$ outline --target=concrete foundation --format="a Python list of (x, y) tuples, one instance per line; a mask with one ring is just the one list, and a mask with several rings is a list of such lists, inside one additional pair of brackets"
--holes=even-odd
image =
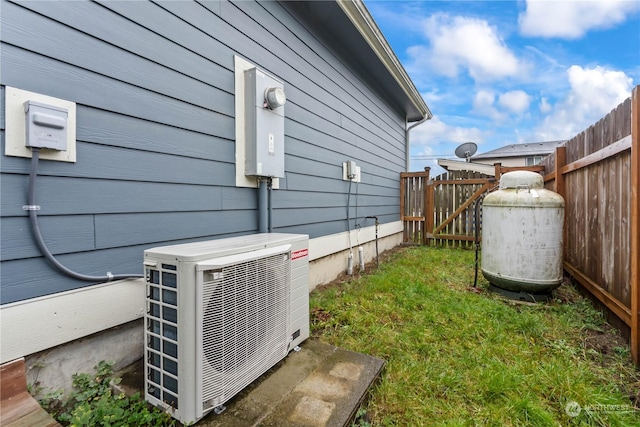
[[(311, 292), (317, 287), (332, 281), (341, 274), (347, 271), (349, 249), (317, 259), (311, 262), (309, 268), (309, 287)], [(380, 255), (386, 250), (394, 248), (402, 243), (402, 233), (398, 233), (390, 236), (378, 239), (378, 251)], [(365, 264), (375, 259), (376, 255), (375, 244), (375, 240), (362, 245), (364, 252)], [(353, 270), (355, 275), (359, 273), (358, 247), (355, 240), (352, 250), (353, 254)]]
[(94, 367), (101, 361), (114, 362), (114, 371), (129, 365), (143, 356), (144, 339), (142, 318), (105, 331), (35, 354), (26, 357), (27, 381), (33, 391), (40, 390), (40, 395), (57, 390), (62, 390), (67, 394), (72, 391), (72, 375), (76, 373), (94, 373)]

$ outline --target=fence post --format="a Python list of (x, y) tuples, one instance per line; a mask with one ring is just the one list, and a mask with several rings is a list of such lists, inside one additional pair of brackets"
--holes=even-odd
[(428, 188), (428, 184), (430, 177), (430, 167), (424, 167), (425, 175), (423, 179), (423, 207), (422, 205), (423, 212), (423, 216), (424, 220), (421, 228), (422, 230), (421, 243), (426, 246), (427, 240), (427, 228), (429, 213), (428, 209), (430, 205), (428, 198), (429, 196)]
[(631, 335), (630, 340), (632, 357), (636, 365), (640, 364), (640, 321), (639, 317), (640, 303), (640, 86), (636, 86), (633, 90), (632, 94), (631, 117), (632, 125), (631, 134), (632, 138), (631, 149), (631, 163), (630, 167), (631, 173), (631, 195), (630, 199), (631, 207), (630, 236), (631, 240), (630, 269), (631, 304)]
[(407, 242), (407, 227), (404, 219), (405, 215), (405, 207), (406, 187), (407, 183), (406, 182), (408, 178), (401, 173), (400, 176), (400, 215), (403, 228), (403, 242)]
[(565, 178), (562, 171), (563, 168), (566, 164), (566, 147), (562, 146), (563, 147), (556, 147), (555, 154), (555, 192), (562, 196), (565, 201), (565, 213), (563, 225), (563, 259), (566, 259), (567, 235), (568, 226), (567, 228), (568, 217), (566, 214), (566, 193)]
[(562, 172), (562, 168), (566, 165), (566, 147), (562, 146), (563, 147), (556, 147), (555, 154), (555, 192), (559, 194), (564, 198), (566, 193), (565, 180), (564, 176)]
[[(428, 234), (433, 235), (434, 227), (435, 206), (434, 195), (434, 184), (427, 180), (425, 184), (427, 206), (425, 210), (425, 237), (427, 237), (427, 242), (429, 242)], [(433, 237), (430, 238), (433, 239)]]
[(502, 171), (502, 167), (501, 163), (494, 163), (494, 170), (495, 168), (494, 175), (495, 179), (498, 184), (499, 182), (501, 177)]

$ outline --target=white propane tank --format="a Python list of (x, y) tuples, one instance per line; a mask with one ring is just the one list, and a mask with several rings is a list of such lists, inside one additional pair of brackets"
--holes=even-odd
[(499, 190), (487, 195), (483, 202), (482, 233), (482, 273), (489, 282), (497, 287), (511, 291), (531, 293), (547, 293), (559, 286), (562, 282), (563, 270), (562, 262), (563, 242), (564, 199), (557, 193), (544, 189), (542, 176), (537, 173), (525, 171), (506, 172), (500, 180)]

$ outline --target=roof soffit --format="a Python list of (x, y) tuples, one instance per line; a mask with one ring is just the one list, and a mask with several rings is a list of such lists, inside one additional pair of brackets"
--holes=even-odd
[(357, 0), (343, 1), (337, 0), (338, 4), (342, 9), (358, 31), (367, 42), (380, 61), (392, 76), (400, 87), (410, 99), (414, 105), (421, 113), (423, 117), (431, 118), (432, 114), (422, 97), (377, 25), (361, 0)]
[(433, 117), (431, 112), (361, 0), (338, 0), (334, 1), (318, 1), (282, 2), (283, 6), (291, 11), (308, 25), (322, 35), (325, 42), (329, 42), (331, 48), (349, 62), (349, 66), (357, 73), (366, 78), (367, 83), (377, 91), (388, 96), (387, 101), (406, 113), (407, 121), (411, 122)]

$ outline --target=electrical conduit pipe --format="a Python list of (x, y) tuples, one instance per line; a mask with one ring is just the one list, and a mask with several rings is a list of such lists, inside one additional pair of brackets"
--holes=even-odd
[(39, 207), (36, 202), (36, 193), (35, 189), (39, 156), (39, 148), (32, 148), (32, 158), (28, 186), (28, 205), (24, 206), (24, 209), (29, 211), (29, 215), (35, 242), (42, 253), (51, 264), (60, 272), (68, 276), (82, 281), (93, 282), (107, 282), (129, 278), (140, 278), (145, 277), (141, 274), (122, 274), (114, 275), (109, 272), (103, 276), (94, 276), (82, 274), (74, 271), (66, 267), (59, 262), (50, 251), (46, 245), (42, 236), (39, 226), (37, 214)]

